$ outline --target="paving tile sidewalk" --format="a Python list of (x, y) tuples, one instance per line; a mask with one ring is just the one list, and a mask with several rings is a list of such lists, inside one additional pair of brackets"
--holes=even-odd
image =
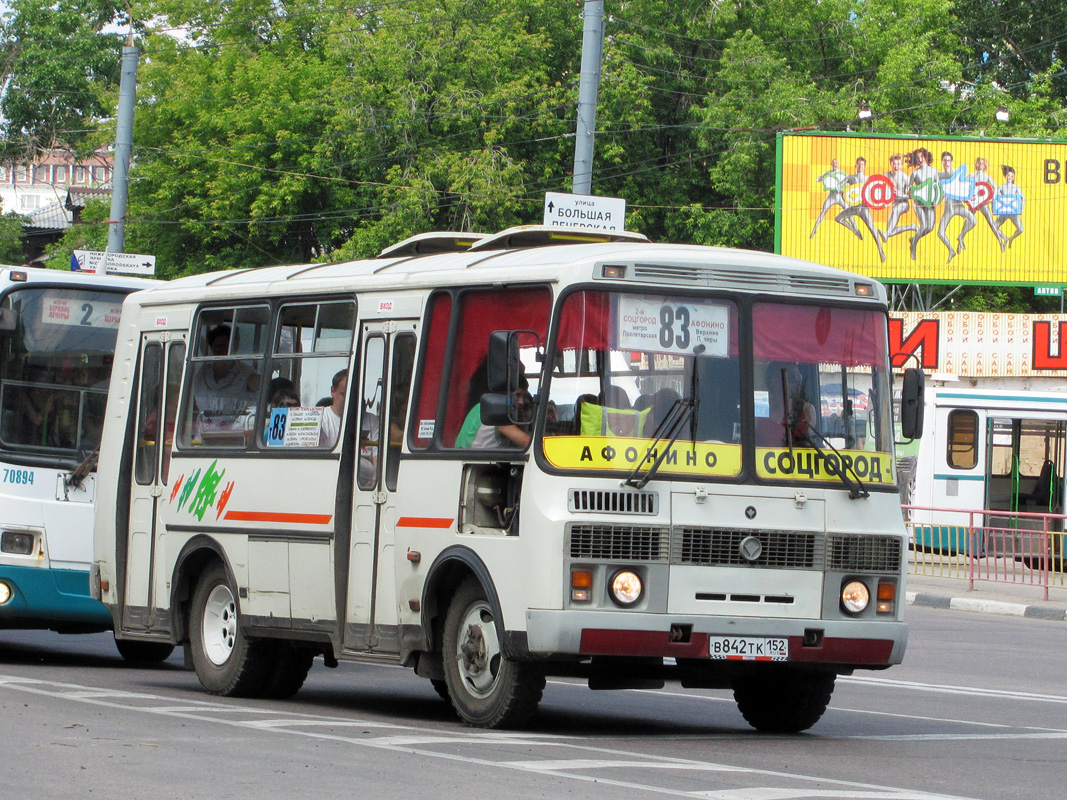
[(1043, 599), (1044, 587), (1034, 585), (985, 581), (975, 581), (974, 590), (970, 590), (967, 579), (947, 578), (908, 574), (906, 580), (906, 603), (912, 605), (985, 613), (1067, 621), (1067, 588), (1056, 586), (1050, 587), (1048, 600)]

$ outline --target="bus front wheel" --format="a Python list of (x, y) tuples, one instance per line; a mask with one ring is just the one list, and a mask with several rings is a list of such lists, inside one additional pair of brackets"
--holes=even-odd
[(118, 651), (124, 660), (128, 662), (141, 664), (160, 663), (166, 660), (174, 651), (174, 646), (165, 642), (153, 642), (130, 640), (126, 639), (122, 640), (116, 639), (115, 641)]
[(536, 709), (545, 688), (545, 677), (531, 665), (508, 659), (501, 650), (494, 613), (480, 584), (472, 578), (461, 585), (451, 602), (445, 620), (443, 635), (443, 650), (445, 675), (449, 696), (456, 711), (463, 721), (474, 727), (497, 728), (521, 726)]
[(750, 725), (760, 732), (777, 733), (796, 733), (808, 729), (820, 719), (828, 706), (836, 680), (835, 674), (785, 668), (763, 671), (735, 679), (733, 683), (734, 696), (739, 710)]
[(222, 565), (217, 563), (207, 569), (198, 583), (192, 599), (189, 636), (192, 661), (197, 675), (204, 688), (210, 693), (225, 696), (256, 696), (264, 690), (270, 677), (270, 642), (249, 640), (245, 636), (239, 622), (236, 593)]

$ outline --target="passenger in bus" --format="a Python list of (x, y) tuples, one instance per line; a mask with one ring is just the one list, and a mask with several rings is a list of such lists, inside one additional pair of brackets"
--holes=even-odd
[(348, 370), (344, 369), (335, 374), (331, 382), (330, 397), (332, 402), (323, 410), (320, 429), (320, 446), (333, 448), (339, 438), (348, 382)]
[(277, 408), (281, 407), (288, 408), (300, 407), (300, 402), (299, 397), (294, 389), (283, 387), (275, 391), (270, 401), (269, 405), (273, 408)]
[[(196, 408), (200, 411), (215, 415), (241, 415), (255, 405), (260, 385), (260, 376), (253, 368), (237, 359), (220, 359), (202, 366), (194, 381), (193, 391)], [(211, 356), (227, 356), (230, 351), (231, 327), (226, 324), (219, 324), (208, 330), (206, 341)]]
[(769, 412), (768, 417), (758, 417), (756, 421), (757, 445), (766, 447), (789, 446), (810, 446), (811, 432), (818, 419), (814, 405), (810, 402), (799, 365), (795, 363), (773, 362), (767, 366), (766, 385), (768, 390)]
[(521, 376), (518, 388), (511, 394), (516, 407), (519, 422), (498, 426), (480, 425), (470, 447), (476, 449), (523, 449), (529, 445), (531, 438), (528, 428), (533, 415), (533, 405), (532, 398), (528, 390), (528, 382), (525, 376)]

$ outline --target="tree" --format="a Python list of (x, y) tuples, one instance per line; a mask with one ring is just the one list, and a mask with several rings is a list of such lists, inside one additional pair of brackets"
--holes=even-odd
[(122, 39), (118, 34), (102, 32), (107, 26), (124, 22), (124, 3), (112, 0), (10, 0), (8, 13), (0, 24), (0, 156), (3, 160), (29, 158), (43, 150), (60, 147), (76, 150), (87, 146), (96, 130), (96, 120), (111, 115), (113, 108), (108, 92), (117, 86)]
[(20, 265), (26, 260), (22, 242), (23, 226), (27, 219), (13, 213), (9, 213), (0, 216), (0, 264)]

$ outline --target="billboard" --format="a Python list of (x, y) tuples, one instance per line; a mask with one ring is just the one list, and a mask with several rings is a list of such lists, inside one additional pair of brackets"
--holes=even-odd
[(784, 133), (777, 138), (776, 252), (846, 269), (888, 282), (1010, 284), (1067, 286), (1067, 142), (966, 138), (922, 138), (868, 134)]
[(1067, 378), (1067, 315), (969, 312), (909, 312), (891, 311), (889, 321), (889, 343), (892, 367), (920, 366), (930, 374), (947, 373), (963, 378)]

